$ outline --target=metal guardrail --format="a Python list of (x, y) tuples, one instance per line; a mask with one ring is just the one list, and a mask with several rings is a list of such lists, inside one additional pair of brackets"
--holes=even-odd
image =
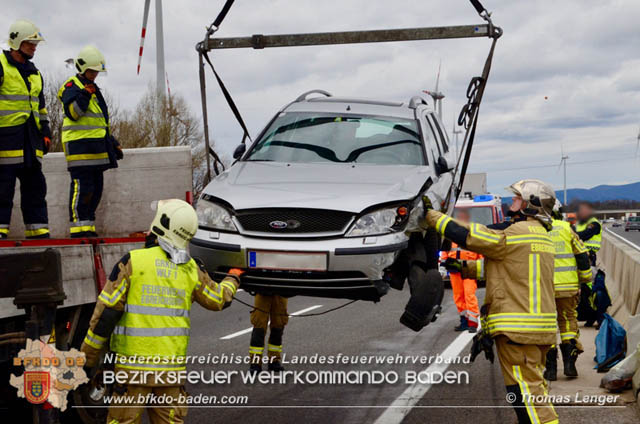
[(604, 231), (613, 236), (617, 239), (627, 244), (633, 248), (639, 251), (640, 251), (640, 246), (626, 239), (620, 235), (614, 232), (610, 229), (605, 227)]

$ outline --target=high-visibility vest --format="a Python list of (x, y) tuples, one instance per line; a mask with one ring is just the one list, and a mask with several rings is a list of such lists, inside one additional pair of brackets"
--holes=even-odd
[(130, 251), (130, 262), (132, 270), (124, 312), (111, 336), (110, 347), (119, 357), (117, 365), (122, 368), (146, 370), (185, 370), (185, 365), (183, 361), (171, 359), (186, 357), (190, 328), (190, 312), (193, 291), (199, 287), (198, 268), (193, 258), (186, 264), (176, 265), (168, 259), (161, 247), (154, 247)]
[[(39, 109), (39, 96), (43, 88), (41, 76), (39, 72), (29, 75), (28, 79), (29, 83), (28, 87), (18, 69), (8, 61), (5, 53), (0, 52), (0, 61), (4, 74), (4, 79), (0, 89), (0, 127), (12, 127), (24, 125), (32, 114), (33, 115), (37, 128), (41, 130), (40, 116), (48, 114), (46, 108)], [(21, 137), (14, 140), (0, 140), (0, 165), (11, 164), (19, 164), (24, 162), (24, 152), (23, 147), (24, 141)], [(36, 157), (40, 159), (44, 156), (42, 148), (36, 148)]]
[[(87, 110), (83, 113), (75, 102), (69, 106), (70, 113), (78, 115), (78, 120), (72, 120), (65, 114), (62, 129), (62, 141), (68, 168), (80, 166), (101, 166), (110, 164), (106, 143), (89, 143), (89, 141), (104, 140), (109, 127), (107, 119), (99, 105), (96, 95), (92, 94)], [(81, 89), (85, 87), (77, 76), (73, 76), (63, 84), (58, 93), (60, 101), (68, 83), (73, 83)]]
[(578, 291), (579, 287), (579, 283), (577, 263), (573, 250), (572, 243), (572, 231), (569, 223), (561, 220), (553, 220), (553, 228), (550, 234), (554, 244), (555, 250), (554, 275), (554, 287), (556, 292), (565, 291)]
[[(584, 241), (585, 246), (590, 250), (596, 251), (596, 252), (600, 250), (601, 245), (602, 233), (602, 225), (600, 225), (600, 232), (589, 239)], [(597, 218), (592, 217), (584, 223), (577, 222), (576, 227), (576, 232), (580, 232), (585, 230), (590, 224), (595, 222), (599, 224)]]

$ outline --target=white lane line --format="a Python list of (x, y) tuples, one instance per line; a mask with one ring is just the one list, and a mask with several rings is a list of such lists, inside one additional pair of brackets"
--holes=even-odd
[[(416, 382), (407, 388), (373, 424), (396, 424), (401, 423), (414, 406), (421, 400), (431, 387), (431, 384), (423, 384)], [(457, 358), (461, 352), (473, 338), (474, 334), (465, 331), (456, 338), (441, 354), (444, 360), (443, 362), (447, 362), (447, 358)], [(422, 371), (428, 374), (435, 373), (443, 373), (448, 368), (449, 364), (445, 363), (434, 363)]]
[[(250, 333), (253, 329), (253, 327), (251, 327), (228, 335), (220, 338), (222, 340), (228, 340), (245, 334)], [(289, 315), (293, 316), (300, 315), (305, 313), (316, 309), (322, 307), (322, 305), (313, 305), (313, 306), (294, 312)]]

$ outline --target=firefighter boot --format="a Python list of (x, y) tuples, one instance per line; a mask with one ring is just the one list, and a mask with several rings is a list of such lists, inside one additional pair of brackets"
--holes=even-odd
[(272, 372), (278, 372), (285, 371), (281, 361), (282, 351), (282, 337), (284, 328), (271, 328), (269, 337), (268, 346), (268, 357), (269, 361), (268, 366), (268, 370)]
[(264, 342), (266, 330), (264, 328), (254, 327), (252, 332), (249, 351), (250, 363), (250, 373), (258, 373), (262, 371), (262, 357), (264, 350)]
[(576, 367), (576, 362), (579, 352), (577, 348), (574, 340), (570, 340), (572, 342), (562, 343), (560, 347), (562, 354), (563, 359), (564, 375), (568, 377), (577, 377), (578, 373)]
[(543, 376), (546, 380), (551, 381), (557, 381), (557, 348), (553, 348), (549, 349), (546, 356), (546, 361), (545, 370)]

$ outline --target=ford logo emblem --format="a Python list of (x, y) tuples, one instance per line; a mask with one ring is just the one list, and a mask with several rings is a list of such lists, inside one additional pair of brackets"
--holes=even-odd
[(273, 221), (269, 223), (269, 225), (271, 228), (278, 229), (286, 229), (288, 226), (287, 222), (276, 220), (278, 221)]

